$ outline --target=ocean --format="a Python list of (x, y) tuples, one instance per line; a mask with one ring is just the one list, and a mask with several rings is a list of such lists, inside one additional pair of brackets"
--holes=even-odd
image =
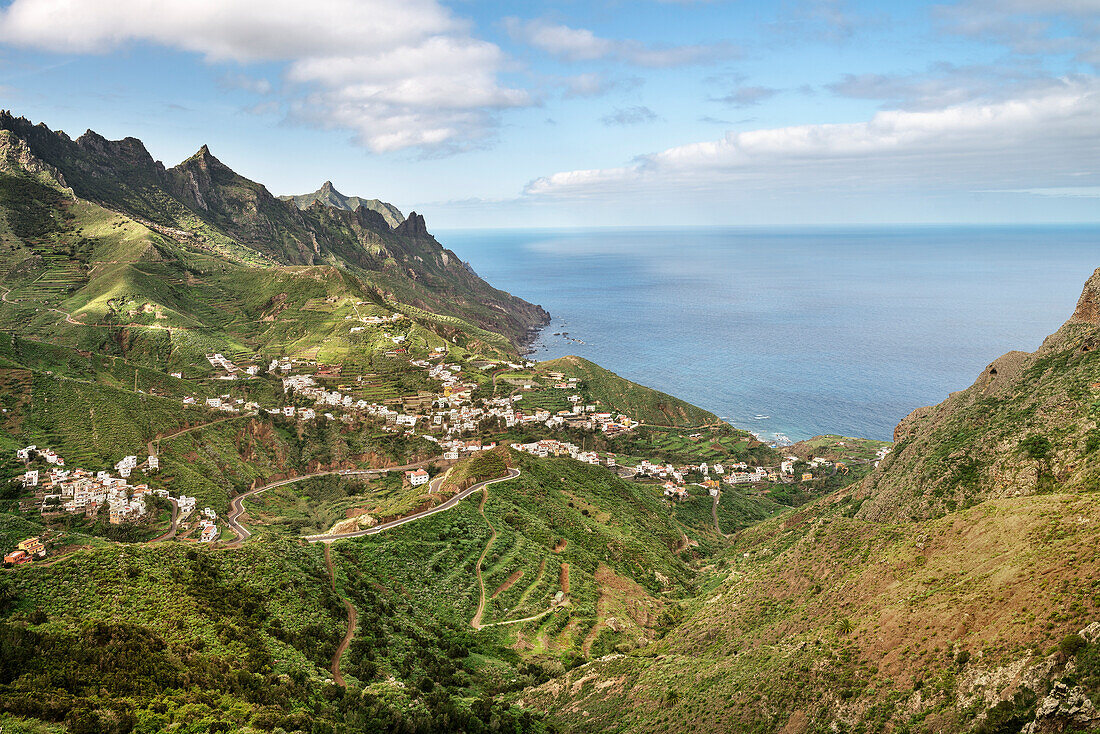
[(437, 233), (437, 238), (493, 285), (547, 308), (554, 320), (534, 345), (534, 357), (541, 360), (576, 353), (623, 376), (691, 402), (765, 438), (798, 440), (829, 433), (889, 440), (898, 421), (913, 409), (941, 401), (950, 392), (968, 387), (988, 363), (1008, 350), (1032, 351), (1070, 315), (1086, 279), (1100, 263), (1100, 226), (961, 227), (911, 227), (590, 229), (586, 230), (456, 230)]

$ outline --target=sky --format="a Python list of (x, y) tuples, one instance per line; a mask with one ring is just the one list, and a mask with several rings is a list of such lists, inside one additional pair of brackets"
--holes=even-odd
[(521, 3), (486, 0), (186, 0), (0, 0), (0, 107), (76, 136), (90, 128), (110, 138), (139, 137), (157, 159), (174, 166), (206, 143), (221, 161), (278, 194), (306, 193), (329, 180), (344, 194), (380, 198), (426, 215), (430, 228), (597, 226), (1100, 222), (1100, 0), (958, 0), (941, 3), (840, 0), (575, 0)]

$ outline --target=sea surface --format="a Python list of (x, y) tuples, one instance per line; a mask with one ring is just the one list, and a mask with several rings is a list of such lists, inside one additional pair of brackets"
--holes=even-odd
[(630, 379), (681, 397), (769, 440), (785, 437), (796, 441), (826, 432), (889, 440), (898, 421), (916, 407), (940, 402), (948, 393), (969, 386), (989, 362), (1010, 349), (1032, 351), (1070, 315), (1086, 279), (1100, 263), (1100, 226), (926, 227), (728, 228), (443, 231), (436, 236), (493, 285), (547, 308), (554, 319), (533, 347), (538, 360), (576, 353)]

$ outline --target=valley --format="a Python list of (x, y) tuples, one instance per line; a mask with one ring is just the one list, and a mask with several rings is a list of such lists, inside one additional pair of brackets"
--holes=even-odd
[(639, 385), (575, 355), (538, 363), (525, 354), (532, 335), (550, 321), (545, 309), (493, 288), (429, 233), (424, 218), (376, 199), (342, 195), (328, 182), (314, 194), (280, 198), (225, 166), (205, 147), (172, 169), (154, 161), (137, 139), (109, 141), (90, 131), (76, 139), (3, 112), (0, 116), (0, 476), (0, 728), (32, 732), (358, 732), (1021, 731), (1088, 731), (1100, 725), (1100, 594), (1096, 553), (1100, 271), (1090, 279), (1071, 319), (1034, 354), (1012, 353), (989, 365), (974, 385), (904, 419), (890, 442), (831, 435), (777, 448), (683, 400)]

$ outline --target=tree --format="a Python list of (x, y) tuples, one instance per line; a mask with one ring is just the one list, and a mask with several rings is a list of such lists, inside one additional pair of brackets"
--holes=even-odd
[(1040, 489), (1050, 476), (1050, 460), (1053, 454), (1053, 446), (1049, 439), (1041, 435), (1033, 433), (1020, 442), (1019, 447), (1026, 457), (1036, 462), (1036, 485)]

